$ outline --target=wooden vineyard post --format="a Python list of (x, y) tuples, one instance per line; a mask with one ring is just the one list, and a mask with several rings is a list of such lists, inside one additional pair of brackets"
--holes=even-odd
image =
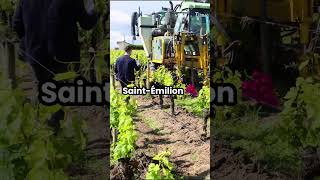
[(207, 126), (208, 120), (210, 116), (210, 109), (209, 111), (205, 109), (203, 111), (203, 116), (202, 114), (204, 123), (203, 126), (203, 130), (204, 134), (203, 134), (206, 138), (207, 134)]
[(146, 85), (147, 89), (150, 89), (150, 81), (149, 83), (150, 79), (150, 66), (149, 62), (150, 64), (149, 59), (148, 57), (147, 68), (147, 76)]
[(112, 74), (111, 78), (112, 76), (112, 84), (114, 90), (116, 88), (115, 83), (115, 76), (117, 75)]
[[(135, 78), (134, 83), (135, 86), (140, 87), (140, 83), (138, 82), (140, 82), (141, 72), (140, 70), (142, 69), (140, 69), (138, 72), (138, 77)], [(136, 61), (139, 61), (139, 58), (137, 53), (136, 57)]]
[(163, 109), (163, 95), (159, 95), (160, 103), (160, 108)]
[(116, 141), (115, 133), (115, 129), (114, 128), (110, 131), (112, 131), (112, 143), (115, 143)]
[(15, 63), (16, 55), (15, 46), (13, 43), (6, 41), (2, 41), (1, 43), (0, 52), (1, 68), (2, 66), (1, 72), (5, 73), (2, 75), (9, 80), (10, 84), (10, 88), (16, 88), (16, 82), (15, 67)]
[(8, 42), (7, 44), (8, 56), (8, 77), (10, 80), (11, 84), (11, 88), (16, 88), (16, 84), (15, 67), (15, 61), (16, 57), (15, 50), (15, 45), (12, 43)]
[(112, 142), (115, 143), (118, 141), (118, 137), (117, 139), (118, 134), (118, 130), (114, 128), (112, 130)]
[[(1, 72), (5, 72), (6, 71), (5, 66), (6, 68), (6, 59), (7, 61), (6, 54), (7, 54), (5, 46), (5, 42), (3, 41), (1, 41), (0, 48), (0, 60), (1, 64), (0, 69), (1, 67)], [(1, 74), (4, 75), (6, 74)]]
[(170, 95), (171, 104), (170, 108), (171, 106), (171, 113), (174, 117), (175, 113), (175, 106), (174, 99), (174, 95)]

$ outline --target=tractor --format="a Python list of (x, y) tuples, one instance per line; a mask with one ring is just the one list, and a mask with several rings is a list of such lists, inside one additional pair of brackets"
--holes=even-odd
[(197, 76), (199, 72), (204, 78), (208, 73), (210, 54), (209, 36), (210, 30), (210, 4), (208, 0), (197, 0), (189, 1), (185, 0), (173, 7), (173, 2), (170, 1), (170, 8), (164, 8), (163, 6), (161, 11), (150, 14), (143, 15), (140, 9), (132, 14), (131, 28), (134, 41), (138, 37), (141, 39), (145, 52), (149, 62), (147, 66), (147, 87), (149, 86), (151, 73), (161, 65), (163, 65), (174, 72), (180, 72), (184, 77), (184, 81), (191, 82), (193, 84), (199, 82)]

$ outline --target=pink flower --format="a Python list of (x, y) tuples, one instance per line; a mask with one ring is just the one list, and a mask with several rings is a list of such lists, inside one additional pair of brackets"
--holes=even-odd
[(251, 88), (251, 86), (250, 88), (251, 82), (249, 81), (243, 81), (241, 86), (243, 91), (245, 91)]
[(194, 97), (196, 97), (198, 94), (196, 89), (194, 85), (190, 84), (186, 87), (186, 93), (190, 94)]
[(273, 86), (271, 77), (259, 71), (255, 70), (253, 73), (252, 78), (254, 78), (250, 81), (243, 81), (242, 86), (241, 84), (242, 90), (242, 95), (245, 97), (254, 99), (259, 102), (267, 104), (274, 106), (278, 106), (280, 104), (278, 98), (275, 94), (275, 92)]
[(263, 75), (260, 80), (261, 83), (266, 86), (271, 86), (272, 88), (272, 80), (270, 76), (264, 75)]
[(242, 96), (248, 98), (250, 97), (250, 92), (246, 91), (242, 91)]
[(263, 95), (273, 93), (273, 89), (269, 86), (262, 86), (261, 88), (260, 86), (259, 93), (262, 97)]

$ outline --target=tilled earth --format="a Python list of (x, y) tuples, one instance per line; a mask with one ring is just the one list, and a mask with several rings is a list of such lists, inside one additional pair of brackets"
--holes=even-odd
[[(204, 122), (201, 118), (196, 117), (180, 108), (176, 106), (176, 115), (172, 116), (169, 107), (169, 99), (164, 98), (164, 109), (160, 109), (158, 105), (159, 99), (157, 98), (139, 96), (137, 97), (138, 103), (138, 111), (137, 116), (135, 119), (135, 125), (138, 133), (137, 148), (136, 154), (144, 153), (148, 156), (153, 156), (159, 152), (167, 149), (172, 153), (170, 160), (174, 165), (176, 174), (193, 179), (209, 179), (210, 167), (210, 137), (202, 138), (203, 131), (202, 127)], [(210, 133), (208, 130), (208, 136)]]
[(211, 179), (224, 180), (288, 180), (293, 178), (286, 175), (278, 173), (270, 173), (263, 171), (263, 167), (259, 167), (257, 163), (252, 162), (249, 157), (247, 157), (242, 153), (238, 150), (234, 150), (231, 148), (229, 143), (223, 140), (214, 138), (212, 139), (213, 147), (211, 147), (212, 154), (211, 171)]
[(260, 164), (252, 161), (250, 157), (249, 157), (239, 150), (232, 149), (229, 143), (224, 140), (218, 139), (212, 136), (212, 143), (211, 152), (212, 156), (211, 167), (211, 179), (226, 180), (314, 180), (320, 177), (320, 162), (319, 149), (318, 151), (307, 149), (305, 149), (302, 156), (303, 162), (303, 169), (301, 174), (297, 176), (293, 176), (293, 174), (289, 172), (272, 172), (266, 169)]

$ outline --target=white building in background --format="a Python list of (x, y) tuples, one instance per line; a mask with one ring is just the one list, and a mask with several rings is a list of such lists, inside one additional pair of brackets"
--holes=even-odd
[(131, 45), (131, 44), (127, 42), (125, 40), (123, 41), (118, 41), (116, 42), (120, 50), (124, 50), (125, 47), (129, 45)]

